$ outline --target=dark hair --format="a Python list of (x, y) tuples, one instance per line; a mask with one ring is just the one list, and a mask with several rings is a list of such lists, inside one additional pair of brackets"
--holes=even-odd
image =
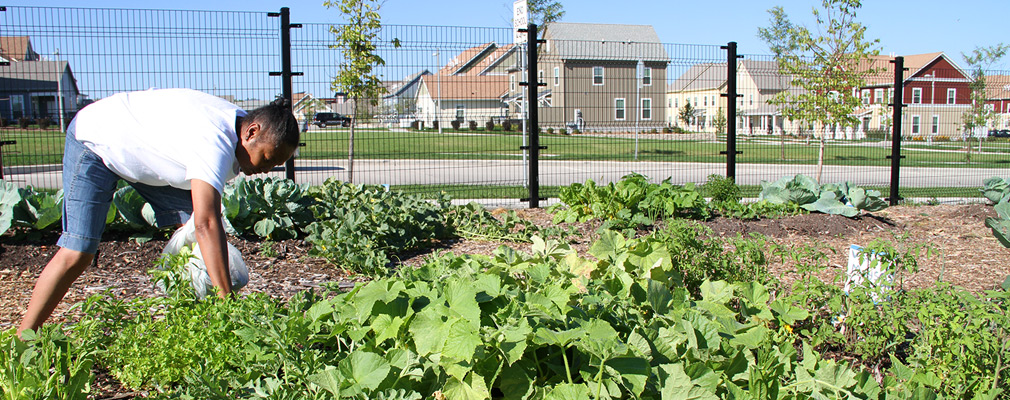
[(289, 100), (278, 96), (278, 98), (266, 105), (253, 110), (248, 113), (245, 118), (251, 122), (254, 121), (260, 123), (266, 133), (267, 137), (272, 139), (274, 145), (285, 145), (294, 148), (298, 147), (300, 139), (300, 130), (298, 123), (291, 110), (291, 104)]

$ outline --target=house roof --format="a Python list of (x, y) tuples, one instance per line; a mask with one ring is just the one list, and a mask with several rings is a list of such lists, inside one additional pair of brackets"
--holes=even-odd
[[(883, 72), (871, 74), (866, 79), (867, 86), (893, 86), (894, 82), (893, 67), (891, 63), (895, 56), (881, 55), (876, 56), (870, 56), (869, 62), (862, 62), (859, 67), (861, 70), (876, 69)], [(937, 60), (943, 58), (962, 76), (969, 77), (961, 68), (942, 52), (934, 52), (932, 53), (916, 54), (904, 56), (904, 67), (908, 69), (905, 80), (907, 80), (917, 76), (926, 68), (931, 65)]]
[(22, 61), (37, 61), (39, 57), (32, 48), (29, 36), (0, 36), (0, 56), (6, 60), (19, 62)]
[(5, 90), (14, 90), (55, 91), (59, 88), (59, 81), (64, 73), (68, 73), (73, 83), (73, 89), (75, 93), (79, 93), (76, 81), (67, 61), (31, 61), (27, 62), (14, 62), (7, 65), (0, 65), (0, 86)]
[(601, 60), (636, 60), (669, 62), (669, 57), (653, 27), (649, 25), (566, 23), (556, 22), (550, 24), (545, 34), (546, 39), (551, 40), (548, 55), (556, 55), (562, 59)]
[[(725, 85), (727, 73), (726, 63), (703, 63), (694, 65), (674, 81), (670, 86), (670, 91), (677, 92), (720, 89)], [(764, 61), (744, 59), (740, 61), (738, 71), (747, 71), (754, 81), (759, 90), (785, 90), (791, 87), (789, 79), (778, 71), (777, 61)]]
[(507, 45), (500, 47), (494, 52), (487, 57), (477, 66), (481, 68), (479, 71), (479, 75), (484, 75), (489, 71), (493, 69), (503, 62), (509, 59), (509, 56), (515, 52), (518, 47), (513, 44), (507, 44)]
[(677, 92), (707, 90), (721, 88), (726, 82), (727, 71), (725, 63), (701, 63), (693, 66), (674, 81), (670, 86), (670, 91)]
[(477, 77), (471, 76), (446, 76), (426, 75), (421, 78), (423, 84), (432, 98), (440, 98), (444, 100), (481, 100), (498, 99), (507, 92), (508, 82), (500, 77), (481, 76)]
[(384, 98), (390, 98), (400, 96), (407, 90), (418, 83), (422, 76), (432, 74), (429, 70), (425, 69), (421, 71), (408, 76), (402, 81), (398, 82), (388, 90), (388, 93), (382, 97)]
[(985, 77), (986, 81), (986, 99), (990, 100), (1003, 99), (1010, 99), (1010, 75), (990, 75)]

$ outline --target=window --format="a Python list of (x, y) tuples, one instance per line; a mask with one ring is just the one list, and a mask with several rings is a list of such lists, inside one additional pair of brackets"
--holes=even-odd
[(647, 67), (646, 66), (643, 70), (642, 83), (643, 86), (651, 86), (651, 68)]
[(869, 105), (870, 103), (870, 90), (868, 89), (862, 89), (860, 95), (863, 105)]
[[(675, 98), (674, 101), (674, 108), (679, 108), (679, 98)], [(1008, 105), (1008, 109), (1010, 109), (1010, 105)]]
[(708, 106), (708, 98), (707, 96), (703, 96), (703, 100), (704, 106)]
[(604, 85), (604, 68), (600, 66), (596, 66), (598, 67), (593, 67), (593, 85)]
[(753, 105), (754, 103), (754, 98), (753, 94), (749, 94), (751, 95), (748, 95), (749, 101), (749, 105)]
[(539, 69), (537, 77), (538, 83), (545, 83), (544, 78), (544, 71)]
[(874, 99), (873, 103), (876, 104), (880, 104), (884, 102), (883, 95), (884, 97), (884, 90), (882, 89), (875, 89), (874, 92)]
[(516, 90), (516, 76), (514, 75), (510, 75), (509, 78), (509, 84), (510, 92), (515, 92)]
[(651, 98), (642, 98), (641, 101), (641, 119), (646, 120), (651, 120), (651, 113), (652, 109), (651, 102)]
[(614, 104), (615, 110), (615, 120), (625, 120), (625, 98), (615, 98)]
[(697, 107), (699, 103), (698, 102), (697, 97), (694, 97), (692, 101), (690, 102), (695, 106), (693, 107)]
[(894, 90), (893, 88), (889, 88), (887, 94), (888, 97), (887, 98), (891, 101), (893, 101), (894, 97)]
[(933, 115), (932, 117), (931, 132), (933, 134), (937, 134), (939, 131), (939, 115)]
[(12, 118), (20, 118), (24, 116), (25, 112), (25, 106), (24, 99), (23, 95), (10, 95), (11, 104), (12, 110)]
[(457, 105), (456, 108), (456, 120), (465, 120), (465, 106), (463, 105)]
[(955, 104), (956, 94), (956, 89), (954, 88), (948, 88), (947, 91), (947, 104)]
[(711, 103), (713, 106), (717, 105), (716, 97), (717, 99), (717, 97), (713, 95), (712, 98)]
[(559, 86), (560, 82), (560, 67), (556, 66), (554, 68), (554, 86)]
[(920, 116), (916, 115), (912, 115), (912, 134), (919, 134), (920, 132)]
[(921, 104), (922, 102), (922, 88), (913, 88), (912, 91), (912, 104)]

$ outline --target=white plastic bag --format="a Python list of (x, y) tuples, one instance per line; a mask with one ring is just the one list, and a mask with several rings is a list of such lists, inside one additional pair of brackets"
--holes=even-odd
[[(192, 246), (194, 256), (186, 265), (192, 280), (192, 284), (198, 298), (203, 298), (208, 294), (213, 292), (213, 284), (208, 275), (206, 266), (202, 258), (202, 253), (196, 240), (194, 219), (190, 218), (190, 220), (173, 234), (163, 250), (163, 254), (178, 254), (184, 246)], [(243, 259), (240, 251), (231, 244), (227, 242), (229, 274), (233, 291), (237, 291), (247, 285), (249, 281), (249, 273), (248, 268)]]

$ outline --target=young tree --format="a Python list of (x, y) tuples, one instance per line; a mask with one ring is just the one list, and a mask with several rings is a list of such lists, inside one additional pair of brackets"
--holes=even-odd
[(878, 55), (877, 39), (869, 40), (865, 38), (865, 27), (856, 20), (856, 11), (861, 7), (861, 0), (822, 0), (821, 7), (812, 10), (816, 25), (813, 30), (801, 25), (793, 24), (780, 6), (769, 10), (771, 22), (769, 27), (759, 28), (758, 35), (776, 54), (780, 72), (790, 77), (792, 85), (802, 90), (780, 92), (768, 102), (782, 106), (782, 114), (786, 119), (804, 124), (814, 123), (819, 126), (820, 138), (817, 175), (818, 183), (822, 177), (826, 146), (826, 130), (856, 126), (860, 122), (852, 114), (860, 105), (860, 100), (852, 93), (852, 89), (864, 86), (865, 78), (878, 70), (868, 68), (870, 55)]
[(721, 107), (719, 107), (714, 118), (712, 123), (715, 128), (717, 133), (725, 133), (725, 129), (727, 125), (727, 119), (726, 115)]
[[(381, 29), (380, 17), (378, 11), (381, 5), (377, 0), (327, 0), (322, 4), (328, 8), (338, 8), (345, 20), (346, 24), (330, 27), (330, 32), (336, 36), (336, 44), (329, 46), (342, 50), (345, 62), (340, 64), (337, 75), (331, 83), (331, 89), (336, 92), (341, 92), (354, 101), (354, 116), (359, 117), (359, 108), (363, 102), (373, 107), (377, 105), (379, 98), (387, 91), (381, 84), (380, 77), (373, 72), (375, 67), (385, 65), (384, 61), (376, 52), (376, 45)], [(353, 182), (354, 139), (356, 126), (360, 118), (354, 118), (351, 123), (349, 135), (348, 174), (348, 181)], [(398, 47), (398, 40), (393, 39), (393, 44)]]
[(971, 108), (962, 115), (963, 126), (966, 134), (965, 138), (967, 145), (966, 162), (971, 162), (972, 144), (970, 139), (973, 132), (978, 137), (980, 150), (981, 144), (984, 129), (992, 123), (996, 116), (996, 111), (986, 106), (986, 79), (985, 70), (1005, 56), (1010, 49), (1010, 45), (1000, 44), (987, 47), (977, 47), (969, 54), (961, 54), (971, 70), (972, 78), (970, 85)]
[(683, 123), (689, 127), (693, 124), (695, 117), (697, 113), (697, 109), (693, 107), (689, 101), (685, 101), (684, 107), (681, 107), (679, 114), (679, 118)]

